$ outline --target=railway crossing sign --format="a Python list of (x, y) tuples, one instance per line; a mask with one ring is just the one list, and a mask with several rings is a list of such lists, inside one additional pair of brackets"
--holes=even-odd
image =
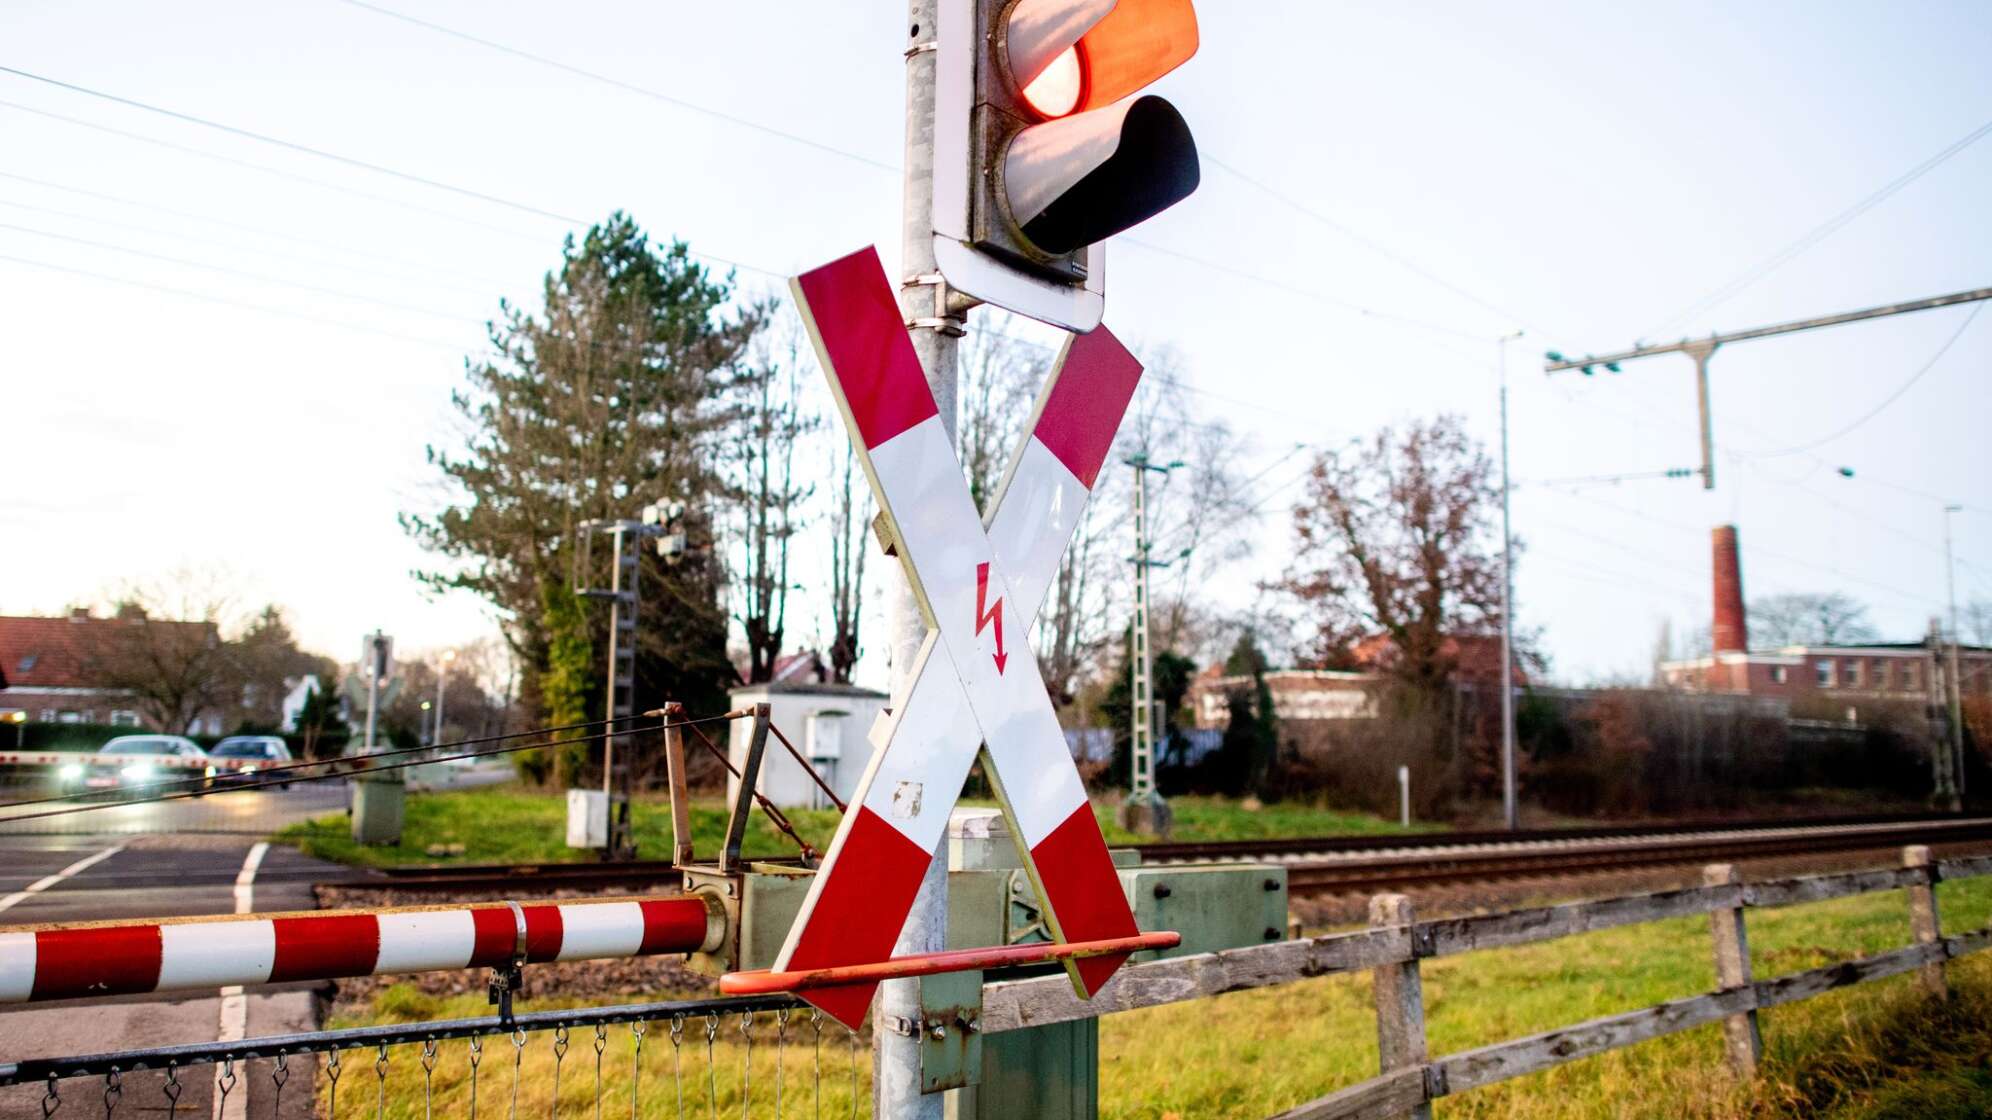
[[(788, 971), (880, 962), (889, 956), (978, 751), (1009, 823), (1054, 941), (1077, 942), (1133, 936), (1137, 928), (1038, 670), (1027, 636), (1139, 380), (1141, 365), (1106, 329), (1071, 337), (1054, 365), (986, 523), (974, 503), (876, 251), (866, 248), (794, 279), (793, 292), (928, 626), (908, 693), (874, 735), (874, 754), (773, 968)], [(850, 1027), (860, 1023), (876, 984), (804, 991), (803, 996)], [(1065, 962), (1077, 991), (1090, 998), (1126, 958), (1123, 954)]]

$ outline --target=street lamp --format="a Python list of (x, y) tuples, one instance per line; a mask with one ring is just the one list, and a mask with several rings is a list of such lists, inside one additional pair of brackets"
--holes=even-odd
[(9, 714), (7, 718), (15, 724), (16, 730), (16, 749), (19, 750), (23, 748), (25, 724), (28, 718), (28, 713), (24, 710), (18, 710)]

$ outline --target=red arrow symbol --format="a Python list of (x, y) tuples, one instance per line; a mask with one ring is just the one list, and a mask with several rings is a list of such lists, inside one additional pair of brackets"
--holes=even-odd
[(1004, 671), (1007, 659), (1004, 649), (1002, 618), (1002, 600), (1000, 596), (993, 602), (985, 604), (987, 597), (989, 570), (990, 564), (986, 562), (977, 565), (977, 595), (975, 632), (978, 636), (989, 623), (994, 622), (996, 651), (993, 657), (1000, 676)]

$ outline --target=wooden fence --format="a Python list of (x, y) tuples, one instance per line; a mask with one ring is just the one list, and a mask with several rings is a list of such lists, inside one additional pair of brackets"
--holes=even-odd
[[(1429, 1116), (1429, 1101), (1704, 1024), (1722, 1022), (1727, 1060), (1739, 1077), (1754, 1077), (1761, 1053), (1757, 1011), (1863, 982), (1914, 971), (1930, 994), (1946, 992), (1945, 961), (1992, 946), (1992, 928), (1943, 937), (1933, 887), (1938, 881), (1992, 875), (1992, 856), (1932, 861), (1927, 846), (1904, 848), (1903, 867), (1744, 884), (1728, 864), (1707, 867), (1702, 887), (1454, 919), (1418, 922), (1405, 895), (1382, 895), (1371, 900), (1371, 929), (1127, 966), (1090, 1001), (1079, 1000), (1064, 975), (990, 984), (984, 988), (981, 1030), (993, 1033), (1206, 997), (1328, 975), (1372, 971), (1382, 1075), (1300, 1105), (1273, 1120)], [(1718, 991), (1433, 1059), (1427, 1055), (1419, 968), (1423, 959), (1551, 940), (1592, 931), (1698, 914), (1709, 914)], [(1752, 980), (1744, 912), (1749, 909), (1787, 906), (1894, 889), (1906, 891), (1914, 943), (1901, 949), (1764, 980)]]

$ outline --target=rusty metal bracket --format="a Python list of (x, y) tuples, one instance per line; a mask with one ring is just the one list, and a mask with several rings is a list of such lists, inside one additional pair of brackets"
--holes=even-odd
[(669, 701), (662, 710), (665, 721), (665, 748), (673, 839), (673, 866), (681, 870), (696, 861), (689, 813), (689, 794), (682, 728), (680, 724), (684, 717), (684, 708), (681, 702)]
[(723, 846), (718, 866), (722, 874), (737, 874), (745, 869), (741, 855), (746, 827), (756, 799), (758, 779), (769, 736), (771, 707), (767, 702), (755, 704), (753, 711), (753, 726), (746, 756), (742, 761), (739, 776), (739, 787), (731, 807)]

